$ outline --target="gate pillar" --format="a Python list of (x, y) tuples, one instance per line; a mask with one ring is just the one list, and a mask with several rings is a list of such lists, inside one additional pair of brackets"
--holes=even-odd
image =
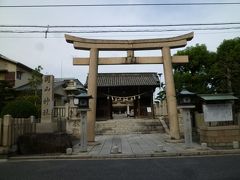
[(88, 131), (87, 129), (88, 135), (88, 141), (91, 142), (95, 141), (95, 131), (96, 113), (97, 94), (97, 83), (98, 65), (98, 57), (99, 51), (97, 48), (94, 48), (90, 49), (90, 58), (89, 67), (88, 86), (88, 95), (91, 95), (92, 97), (93, 98), (89, 100), (89, 105), (90, 111), (87, 112), (87, 125)]
[(167, 107), (168, 115), (170, 127), (170, 134), (171, 138), (178, 139), (180, 139), (179, 126), (177, 108), (176, 95), (174, 82), (172, 65), (172, 61), (170, 49), (169, 47), (164, 47), (162, 48), (163, 64), (164, 70), (164, 74), (166, 85), (166, 89)]

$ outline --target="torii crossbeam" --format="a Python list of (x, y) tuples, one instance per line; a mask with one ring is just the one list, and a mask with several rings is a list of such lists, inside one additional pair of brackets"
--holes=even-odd
[[(90, 50), (90, 58), (73, 58), (73, 65), (89, 65), (88, 90), (88, 94), (94, 98), (90, 100), (89, 105), (91, 109), (88, 113), (88, 141), (95, 141), (95, 131), (96, 111), (97, 89), (97, 79), (98, 65), (109, 65), (132, 64), (163, 64), (166, 87), (167, 106), (170, 125), (170, 134), (171, 138), (176, 139), (180, 139), (178, 118), (177, 113), (177, 108), (175, 87), (174, 83), (172, 67), (172, 63), (188, 63), (188, 56), (171, 56), (171, 49), (183, 47), (187, 45), (187, 41), (190, 41), (193, 37), (193, 32), (187, 34), (175, 37), (167, 38), (148, 39), (138, 40), (113, 40), (91, 39), (82, 38), (69, 35), (65, 35), (65, 38), (68, 43), (72, 43), (75, 49), (86, 50)], [(156, 50), (158, 49), (162, 51), (162, 57), (134, 57), (134, 51), (143, 50)], [(98, 57), (99, 51), (114, 51), (127, 51), (127, 57), (100, 58)]]

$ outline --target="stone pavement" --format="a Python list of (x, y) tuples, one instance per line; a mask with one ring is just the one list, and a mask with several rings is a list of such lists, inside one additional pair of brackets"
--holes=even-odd
[[(209, 155), (237, 154), (240, 154), (240, 149), (224, 150), (215, 150), (208, 147), (202, 147), (198, 143), (193, 143), (191, 148), (186, 148), (185, 144), (182, 139), (182, 141), (171, 141), (169, 135), (162, 133), (155, 134), (140, 134), (118, 135), (106, 135), (96, 136), (96, 142), (88, 145), (88, 152), (80, 152), (79, 142), (74, 142), (76, 143), (73, 147), (73, 151), (72, 155), (68, 155), (69, 158), (103, 159), (110, 158), (136, 158), (159, 157), (184, 156)], [(116, 148), (118, 149), (116, 153)]]
[(102, 159), (125, 158), (141, 158), (164, 157), (189, 156), (194, 156), (217, 155), (236, 154), (240, 154), (240, 149), (216, 150), (206, 147), (201, 147), (201, 145), (194, 143), (192, 144), (192, 148), (186, 148), (183, 141), (179, 142), (170, 141), (170, 139), (168, 135), (164, 133), (157, 133), (153, 134), (139, 134), (117, 135), (102, 135), (96, 136), (96, 142), (88, 144), (87, 152), (80, 152), (79, 140), (74, 141), (73, 152), (69, 154), (55, 154), (41, 155), (23, 156), (9, 157), (8, 160), (25, 160), (40, 159), (38, 160), (47, 159)]
[(130, 155), (128, 156), (135, 155), (148, 155), (156, 153), (161, 153), (166, 152), (171, 153), (182, 152), (188, 150), (201, 149), (200, 145), (194, 142), (191, 149), (187, 149), (183, 141), (177, 142), (166, 142), (169, 140), (169, 136), (164, 133), (159, 133), (157, 134), (140, 134), (118, 135), (106, 135), (96, 136), (96, 143), (88, 145), (88, 152), (84, 153), (80, 153), (79, 143), (75, 144), (73, 148), (73, 154), (77, 154), (81, 155), (81, 154), (93, 156), (97, 157), (98, 156), (109, 156), (118, 154), (119, 155)]

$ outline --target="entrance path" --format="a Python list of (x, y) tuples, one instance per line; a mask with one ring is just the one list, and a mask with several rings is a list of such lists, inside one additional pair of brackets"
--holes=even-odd
[(164, 133), (157, 133), (153, 134), (139, 134), (117, 135), (102, 135), (96, 136), (96, 142), (88, 144), (87, 152), (80, 152), (79, 141), (80, 140), (74, 141), (73, 152), (68, 154), (52, 154), (40, 155), (24, 156), (8, 157), (9, 160), (15, 160), (52, 159), (110, 159), (117, 158), (115, 159), (124, 158), (141, 158), (164, 157), (189, 156), (219, 155), (236, 154), (240, 154), (240, 149), (226, 149), (216, 150), (206, 147), (201, 147), (199, 144), (195, 143), (192, 144), (192, 148), (186, 148), (184, 142), (179, 142), (169, 141), (169, 136)]
[(83, 153), (79, 152), (79, 143), (75, 144), (73, 148), (73, 154), (76, 155), (96, 158), (107, 157), (152, 157), (161, 155), (167, 155), (176, 154), (180, 155), (186, 153), (192, 153), (205, 150), (210, 150), (210, 148), (202, 148), (199, 144), (195, 143), (192, 144), (192, 148), (186, 148), (183, 141), (177, 142), (169, 141), (169, 136), (164, 133), (159, 133), (155, 134), (139, 134), (117, 135), (102, 135), (96, 136), (96, 142), (88, 145), (88, 152)]

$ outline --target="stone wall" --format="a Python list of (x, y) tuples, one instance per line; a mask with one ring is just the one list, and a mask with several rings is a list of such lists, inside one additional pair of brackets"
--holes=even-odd
[(204, 120), (204, 114), (202, 113), (195, 112), (195, 126), (196, 126), (198, 133), (200, 128), (200, 127), (205, 126), (206, 126)]
[(225, 126), (207, 127), (200, 127), (200, 142), (204, 142), (208, 144), (208, 146), (213, 146), (217, 147), (226, 146), (232, 147), (233, 141), (240, 141), (240, 126), (236, 125), (231, 125), (233, 126)]
[(80, 137), (80, 120), (78, 116), (77, 118), (78, 114), (77, 108), (76, 106), (72, 106), (67, 103), (66, 102), (65, 106), (55, 106), (53, 116), (54, 114), (54, 122), (57, 122), (58, 127), (58, 131), (62, 132), (66, 132), (66, 133), (71, 135), (75, 137)]
[(156, 117), (163, 116), (167, 116), (168, 115), (167, 112), (167, 104), (165, 99), (164, 101), (156, 102), (154, 105), (154, 109), (155, 115)]

